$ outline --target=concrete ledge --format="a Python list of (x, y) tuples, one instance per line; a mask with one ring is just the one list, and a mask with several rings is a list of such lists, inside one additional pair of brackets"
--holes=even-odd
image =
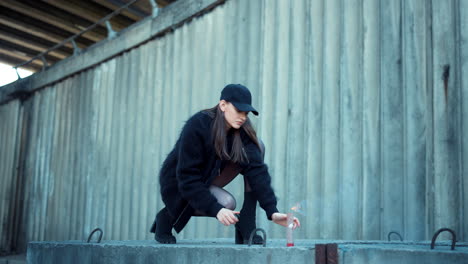
[(385, 264), (394, 263), (444, 263), (448, 264), (457, 263), (468, 263), (468, 244), (459, 244), (455, 251), (451, 251), (448, 242), (438, 243), (436, 250), (430, 250), (429, 242), (393, 242), (371, 241), (345, 241), (301, 240), (295, 241), (295, 247), (286, 247), (286, 241), (279, 239), (269, 240), (267, 246), (256, 245), (251, 247), (244, 245), (235, 245), (232, 239), (215, 239), (211, 240), (181, 240), (175, 245), (167, 245), (159, 244), (154, 241), (105, 241), (101, 243), (86, 243), (82, 241), (48, 242), (33, 242), (29, 243), (27, 254), (27, 261), (32, 264), (41, 263), (174, 263), (290, 263), (315, 263), (315, 244), (338, 243), (338, 263), (343, 264), (368, 263), (381, 263)]
[(166, 245), (158, 244), (154, 241), (106, 241), (99, 244), (89, 244), (80, 241), (60, 242), (29, 242), (27, 257), (28, 263), (133, 263), (225, 263), (311, 263), (314, 259), (313, 247), (303, 245), (289, 248), (285, 247), (284, 243), (272, 242), (266, 247), (259, 245), (250, 247), (246, 245), (235, 245), (231, 239), (202, 240), (183, 240), (174, 245)]
[(399, 244), (368, 244), (366, 245), (360, 244), (339, 245), (340, 259), (340, 263), (351, 264), (374, 263), (391, 264), (410, 264), (415, 263), (436, 264), (440, 263), (449, 264), (455, 264), (468, 263), (468, 245), (458, 247), (455, 251), (451, 250), (448, 242), (431, 251), (430, 247), (430, 243), (416, 244), (407, 244), (403, 243)]
[(116, 38), (99, 42), (87, 49), (77, 56), (72, 56), (56, 63), (45, 71), (36, 73), (31, 76), (18, 81), (11, 84), (0, 87), (0, 105), (17, 98), (17, 94), (31, 93), (39, 89), (68, 77), (72, 75), (90, 68), (138, 46), (150, 40), (170, 32), (193, 19), (194, 18), (210, 11), (217, 6), (222, 4), (227, 0), (179, 0), (162, 9), (156, 18), (149, 17), (128, 28), (121, 31)]

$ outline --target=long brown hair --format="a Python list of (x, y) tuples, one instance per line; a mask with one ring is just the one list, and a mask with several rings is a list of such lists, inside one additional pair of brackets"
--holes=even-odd
[(222, 112), (218, 104), (212, 108), (207, 109), (203, 110), (213, 118), (212, 129), (212, 137), (215, 150), (218, 157), (223, 160), (229, 160), (235, 163), (249, 163), (240, 135), (240, 130), (243, 129), (249, 137), (257, 146), (261, 150), (260, 144), (255, 131), (248, 117), (244, 123), (241, 128), (234, 130), (234, 135), (232, 148), (231, 153), (228, 153), (226, 140), (227, 136), (226, 130), (227, 126), (224, 116), (224, 112)]

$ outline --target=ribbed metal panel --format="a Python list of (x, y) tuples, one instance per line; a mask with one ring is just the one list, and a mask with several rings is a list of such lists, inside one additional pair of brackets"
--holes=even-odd
[(21, 108), (19, 102), (15, 101), (4, 105), (0, 109), (0, 140), (0, 228), (0, 252), (8, 252), (12, 250), (11, 246), (14, 239), (15, 233), (17, 226), (15, 222), (18, 212), (15, 207), (18, 190), (18, 172), (17, 174), (19, 148), (21, 137)]
[(460, 173), (461, 177), (461, 181), (459, 185), (462, 199), (461, 200), (462, 209), (459, 215), (461, 222), (465, 241), (468, 240), (468, 179), (467, 175), (468, 167), (468, 155), (466, 154), (468, 149), (468, 137), (465, 136), (468, 130), (468, 120), (467, 122), (468, 114), (468, 81), (466, 76), (468, 76), (468, 5), (468, 1), (460, 1), (460, 6), (456, 10), (460, 22), (457, 26), (459, 30), (459, 36), (460, 42), (458, 48), (458, 59), (459, 67), (458, 84), (460, 88), (460, 93), (461, 113), (460, 118), (461, 124), (460, 129), (462, 151), (461, 156), (461, 168)]
[[(462, 171), (463, 166), (460, 162), (463, 152), (461, 142), (462, 137), (461, 122), (461, 90), (460, 81), (467, 76), (459, 76), (460, 68), (458, 58), (460, 51), (457, 47), (458, 34), (467, 28), (459, 30), (458, 23), (459, 2), (451, 1), (444, 4), (434, 0), (432, 4), (433, 48), (433, 65), (432, 69), (433, 83), (433, 98), (434, 154), (434, 169), (433, 174), (435, 210), (433, 218), (435, 227), (449, 226), (455, 229), (460, 229), (465, 221), (460, 218), (462, 206), (463, 193), (460, 188), (460, 183), (463, 182)], [(466, 93), (468, 87), (463, 87)], [(450, 15), (453, 19), (446, 19)], [(468, 120), (466, 114), (463, 119)]]
[[(299, 215), (303, 225), (295, 234), (297, 238), (360, 239), (385, 239), (389, 231), (399, 231), (406, 241), (428, 239), (439, 227), (450, 227), (457, 231), (461, 240), (468, 238), (468, 187), (466, 172), (468, 141), (463, 135), (468, 122), (467, 51), (468, 14), (466, 1), (293, 0), (229, 0), (224, 4), (165, 35), (35, 93), (30, 100), (32, 110), (25, 164), (25, 201), (23, 223), (26, 240), (51, 240), (84, 239), (94, 227), (104, 228), (104, 239), (153, 239), (148, 230), (155, 214), (163, 205), (159, 197), (158, 172), (160, 165), (173, 146), (186, 119), (198, 110), (214, 106), (224, 85), (233, 82), (246, 84), (252, 91), (254, 104), (260, 112), (260, 117), (251, 117), (267, 149), (266, 155), (281, 210), (286, 211), (296, 203), (304, 200), (305, 215)], [(0, 106), (2, 193), (11, 180), (9, 175), (18, 146), (9, 139), (17, 137), (18, 102)], [(219, 225), (215, 219), (194, 218), (178, 238), (233, 237), (233, 228)], [(269, 222), (259, 208), (257, 223), (273, 237), (284, 237), (284, 229)], [(242, 205), (243, 183), (240, 177), (226, 188), (237, 197), (238, 207)], [(449, 65), (451, 70), (445, 82), (442, 76)], [(8, 204), (8, 198), (2, 200), (2, 215)]]

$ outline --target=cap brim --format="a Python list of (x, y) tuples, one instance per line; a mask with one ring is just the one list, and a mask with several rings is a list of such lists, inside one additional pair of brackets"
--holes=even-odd
[(254, 108), (251, 105), (247, 104), (232, 102), (233, 105), (240, 111), (247, 112), (251, 112), (255, 115), (258, 115), (258, 111)]

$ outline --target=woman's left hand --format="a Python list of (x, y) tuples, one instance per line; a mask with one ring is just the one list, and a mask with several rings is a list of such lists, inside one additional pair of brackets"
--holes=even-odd
[[(281, 225), (285, 227), (288, 227), (287, 218), (287, 214), (281, 213), (273, 213), (272, 217), (272, 221), (277, 224)], [(295, 216), (293, 220), (293, 225), (292, 229), (297, 229), (295, 228), (300, 227), (300, 222)]]

